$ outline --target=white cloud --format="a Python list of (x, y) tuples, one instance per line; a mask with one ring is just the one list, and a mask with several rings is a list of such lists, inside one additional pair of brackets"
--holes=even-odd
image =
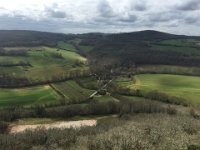
[(17, 29), (38, 30), (42, 30), (56, 32), (63, 32), (67, 33), (71, 32), (75, 33), (86, 32), (105, 32), (132, 31), (144, 29), (151, 29), (167, 31), (169, 32), (183, 34), (193, 34), (200, 35), (199, 22), (198, 16), (200, 16), (200, 6), (198, 2), (199, 0), (128, 0), (33, 0), (35, 1), (27, 0), (2, 0), (0, 3), (0, 29)]

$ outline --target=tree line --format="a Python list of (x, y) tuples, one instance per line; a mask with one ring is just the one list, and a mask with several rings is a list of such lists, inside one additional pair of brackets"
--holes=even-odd
[(47, 79), (43, 81), (36, 81), (31, 79), (24, 76), (25, 77), (17, 77), (13, 75), (4, 74), (0, 74), (0, 87), (3, 88), (14, 88), (25, 87), (32, 86), (43, 85), (53, 83), (62, 82), (67, 80), (79, 78), (86, 77), (90, 76), (90, 72), (87, 70), (73, 70), (68, 72), (67, 72), (61, 76), (52, 76), (51, 79)]
[(120, 87), (115, 84), (112, 83), (109, 88), (109, 89), (113, 94), (117, 94), (117, 95), (121, 94), (122, 95), (133, 96), (142, 97), (147, 99), (154, 100), (170, 104), (180, 105), (187, 106), (191, 105), (187, 99), (182, 98), (174, 96), (170, 96), (164, 93), (157, 91), (156, 90), (145, 93), (138, 89), (134, 90), (126, 88), (124, 88)]
[(0, 48), (0, 56), (26, 56), (27, 54), (27, 50), (21, 50), (23, 49), (15, 50), (6, 50), (2, 48)]

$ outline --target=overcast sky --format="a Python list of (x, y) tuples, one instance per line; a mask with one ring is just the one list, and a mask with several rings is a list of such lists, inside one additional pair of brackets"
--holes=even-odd
[(200, 35), (200, 0), (0, 0), (0, 29), (34, 30), (55, 32), (70, 33), (102, 32), (125, 32), (143, 30), (156, 30), (179, 34), (196, 35)]

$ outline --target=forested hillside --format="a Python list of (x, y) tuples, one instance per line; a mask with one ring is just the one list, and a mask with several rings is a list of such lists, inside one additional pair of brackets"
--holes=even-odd
[[(0, 31), (0, 47), (11, 46), (35, 46), (44, 45), (48, 46), (55, 47), (60, 40), (66, 42), (71, 41), (75, 41), (79, 38), (79, 41), (74, 43), (78, 48), (81, 52), (82, 47), (87, 46), (92, 47), (92, 51), (83, 52), (90, 56), (92, 62), (97, 64), (101, 64), (101, 61), (109, 59), (108, 63), (115, 65), (130, 66), (144, 64), (157, 64), (172, 65), (195, 66), (200, 66), (200, 47), (199, 43), (200, 37), (193, 37), (180, 35), (176, 35), (154, 31), (146, 31), (134, 32), (130, 33), (108, 34), (96, 33), (73, 35), (68, 35), (62, 34), (41, 32), (31, 31)], [(176, 43), (162, 42), (169, 40), (177, 40), (180, 44), (180, 40), (182, 40), (182, 44), (177, 45)]]
[(71, 35), (31, 31), (0, 31), (0, 149), (10, 150), (21, 149), (35, 149), (39, 150), (54, 149), (90, 149), (88, 150), (127, 149), (180, 149), (193, 150), (199, 149), (200, 129), (200, 103), (199, 99), (200, 79), (200, 37), (195, 37), (169, 34), (155, 31), (146, 31), (127, 33), (106, 34), (102, 33), (76, 34)]
[(18, 46), (36, 46), (41, 45), (52, 46), (56, 46), (57, 42), (60, 41), (65, 40), (69, 40), (74, 37), (72, 36), (74, 35), (68, 35), (56, 33), (41, 32), (35, 31), (31, 31), (13, 30), (0, 30), (0, 47), (9, 46), (7, 47)]

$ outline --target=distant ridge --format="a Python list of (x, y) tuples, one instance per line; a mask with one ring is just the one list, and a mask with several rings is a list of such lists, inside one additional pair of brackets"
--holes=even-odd
[(57, 42), (57, 41), (64, 40), (72, 38), (72, 35), (68, 35), (59, 33), (54, 33), (35, 31), (17, 30), (0, 30), (0, 47), (5, 46), (29, 46), (40, 45), (55, 46)]
[(176, 38), (187, 38), (187, 36), (183, 35), (179, 35), (171, 34), (163, 32), (156, 31), (152, 30), (145, 30), (143, 31), (132, 32), (126, 33), (115, 34), (109, 35), (112, 37), (118, 35), (118, 39), (119, 38), (121, 37), (122, 38), (120, 39), (129, 38), (133, 40), (149, 40), (147, 41), (158, 40), (168, 39), (171, 38), (169, 39)]
[(120, 42), (129, 40), (130, 41), (136, 41), (140, 40), (144, 41), (146, 40), (150, 41), (167, 39), (178, 38), (196, 38), (200, 39), (200, 37), (193, 36), (177, 35), (161, 32), (160, 31), (148, 30), (134, 32), (124, 33), (115, 33), (111, 34), (101, 33), (96, 33), (76, 34), (72, 34), (54, 33), (37, 31), (19, 30), (0, 30), (0, 47), (7, 46), (24, 46), (39, 45), (56, 46), (57, 42), (60, 41), (64, 40), (64, 41), (72, 39), (77, 37), (85, 39), (85, 38), (89, 40), (89, 41), (96, 40), (96, 41), (105, 39), (108, 40), (115, 40), (120, 41)]

